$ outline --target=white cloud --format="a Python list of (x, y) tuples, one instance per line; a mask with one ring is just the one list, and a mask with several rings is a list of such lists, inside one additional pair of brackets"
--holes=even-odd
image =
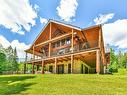
[(25, 32), (23, 31), (19, 31), (17, 32), (21, 35), (25, 35)]
[(31, 45), (27, 45), (24, 43), (22, 43), (17, 40), (13, 40), (11, 43), (12, 48), (15, 48), (16, 46), (18, 57), (21, 58), (25, 58), (25, 54), (24, 50), (28, 49), (30, 46)]
[(96, 17), (94, 20), (94, 21), (96, 25), (100, 24), (104, 24), (104, 23), (108, 22), (108, 20), (113, 18), (115, 14), (114, 13), (110, 13), (108, 14), (99, 14), (99, 17)]
[(57, 13), (60, 18), (65, 21), (71, 21), (72, 18), (75, 17), (77, 8), (78, 7), (78, 3), (77, 0), (61, 0), (60, 3), (60, 5), (55, 9), (57, 9)]
[(45, 18), (40, 17), (40, 22), (43, 24), (45, 24), (49, 21)]
[(0, 42), (4, 48), (6, 48), (10, 46), (11, 45), (13, 49), (16, 47), (18, 56), (20, 58), (25, 58), (25, 54), (24, 50), (28, 49), (30, 46), (31, 45), (27, 45), (24, 43), (22, 43), (17, 40), (13, 40), (12, 42), (9, 42), (4, 36), (0, 35)]
[(10, 43), (4, 36), (0, 35), (0, 42), (4, 48), (6, 48), (10, 46)]
[(104, 24), (102, 28), (104, 37), (105, 44), (109, 44), (114, 46), (118, 46), (120, 48), (127, 48), (127, 19), (124, 19), (120, 20), (116, 20), (116, 21), (112, 23)]
[(34, 9), (37, 11), (39, 11), (39, 7), (36, 3), (34, 6)]
[(35, 25), (36, 23), (35, 18), (37, 18), (37, 14), (36, 9), (38, 8), (36, 4), (34, 7), (34, 9), (32, 6), (29, 1), (30, 0), (12, 0), (14, 1), (10, 0), (0, 0), (0, 25), (4, 26), (6, 28), (11, 30), (12, 32), (22, 34), (23, 36), (24, 32), (23, 34), (24, 31), (21, 32), (21, 31), (24, 27), (25, 31), (30, 31), (31, 27)]

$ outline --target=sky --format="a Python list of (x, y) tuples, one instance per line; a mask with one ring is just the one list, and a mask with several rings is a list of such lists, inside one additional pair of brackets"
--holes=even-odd
[(127, 0), (13, 0), (13, 3), (12, 0), (0, 0), (0, 42), (4, 48), (7, 48), (10, 44), (13, 48), (17, 47), (18, 57), (20, 58), (24, 58), (25, 56), (24, 50), (29, 48), (37, 36), (41, 31), (46, 23), (47, 23), (49, 19), (52, 19), (77, 26), (81, 28), (85, 28), (91, 26), (99, 24), (100, 24), (104, 25), (102, 27), (105, 46), (108, 44), (117, 52), (120, 50), (123, 52), (127, 52)]

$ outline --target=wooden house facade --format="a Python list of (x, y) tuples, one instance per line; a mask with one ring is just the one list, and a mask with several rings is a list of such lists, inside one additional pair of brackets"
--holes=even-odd
[[(82, 29), (78, 27), (67, 24), (52, 20), (49, 20), (45, 27), (44, 27), (39, 35), (35, 40), (29, 49), (25, 50), (26, 54), (25, 69), (27, 65), (27, 64), (31, 64), (33, 69), (32, 68), (32, 73), (34, 73), (41, 69), (42, 74), (48, 72), (57, 74), (70, 73), (95, 73), (104, 73), (104, 70), (107, 64), (105, 56), (104, 42), (103, 41), (102, 29), (101, 25), (98, 25)], [(27, 54), (29, 53), (33, 55), (32, 56), (31, 60), (28, 60)]]

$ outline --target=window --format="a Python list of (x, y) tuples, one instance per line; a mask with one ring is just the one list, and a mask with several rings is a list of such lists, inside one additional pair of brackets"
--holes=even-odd
[(52, 43), (52, 48), (55, 48), (55, 43)]
[(60, 45), (60, 41), (57, 42), (57, 47), (61, 46)]
[(65, 45), (65, 39), (62, 39), (61, 43), (62, 41), (62, 46)]
[(66, 43), (68, 46), (71, 42), (70, 38), (67, 38)]

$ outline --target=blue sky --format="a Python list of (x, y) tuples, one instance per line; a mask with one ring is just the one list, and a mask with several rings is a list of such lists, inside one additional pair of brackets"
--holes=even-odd
[[(94, 25), (99, 24), (104, 24), (103, 27), (105, 44), (110, 44), (114, 49), (118, 50), (127, 51), (127, 43), (126, 45), (127, 39), (126, 35), (127, 33), (127, 27), (126, 29), (127, 23), (127, 0), (14, 0), (13, 2), (10, 0), (1, 0), (0, 3), (1, 4), (0, 9), (0, 19), (0, 44), (1, 42), (4, 47), (6, 47), (9, 45), (13, 45), (13, 47), (17, 47), (20, 53), (19, 54), (20, 57), (23, 56), (22, 51), (30, 46), (40, 32), (43, 27), (46, 23), (48, 19), (52, 19), (67, 23), (83, 28)], [(19, 47), (20, 44), (20, 49)]]

